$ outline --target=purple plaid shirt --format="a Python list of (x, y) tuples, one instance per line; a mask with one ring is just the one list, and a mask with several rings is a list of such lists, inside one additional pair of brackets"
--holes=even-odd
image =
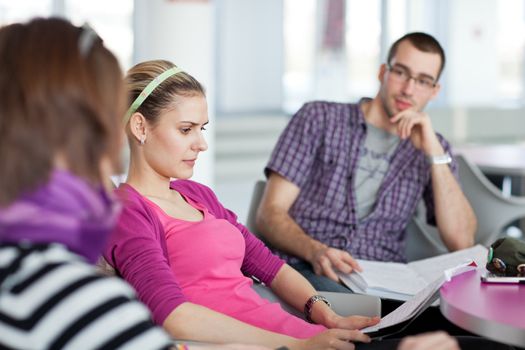
[[(302, 190), (290, 210), (290, 214), (301, 228), (311, 236), (329, 246), (345, 250), (355, 257), (360, 259), (405, 262), (405, 228), (413, 215), (420, 199), (424, 198), (427, 209), (427, 222), (435, 224), (433, 196), (431, 184), (430, 167), (424, 154), (413, 147), (409, 140), (401, 140), (393, 155), (387, 172), (378, 192), (378, 196), (372, 212), (360, 221), (357, 216), (355, 188), (353, 184), (360, 152), (364, 144), (367, 128), (363, 114), (358, 104), (348, 104), (325, 102), (312, 102), (304, 105), (293, 117), (279, 139), (265, 170), (266, 177), (273, 171), (282, 175)], [(439, 139), (446, 152), (452, 154), (449, 144), (438, 134)], [(282, 257), (291, 263), (299, 262), (298, 258), (282, 253)], [(457, 179), (457, 164), (454, 159), (450, 167)]]

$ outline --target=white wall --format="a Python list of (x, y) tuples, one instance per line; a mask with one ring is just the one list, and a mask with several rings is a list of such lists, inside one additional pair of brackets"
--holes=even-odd
[(134, 46), (134, 63), (152, 59), (166, 59), (173, 62), (192, 75), (205, 86), (207, 93), (210, 123), (207, 129), (207, 139), (210, 149), (200, 155), (195, 170), (194, 180), (213, 186), (214, 170), (214, 142), (215, 90), (215, 49), (214, 44), (215, 14), (214, 1), (200, 2), (178, 2), (162, 0), (135, 0), (134, 31), (135, 35)]

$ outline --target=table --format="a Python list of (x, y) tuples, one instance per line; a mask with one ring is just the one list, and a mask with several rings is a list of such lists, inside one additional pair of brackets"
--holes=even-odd
[(447, 319), (458, 326), (478, 335), (506, 344), (523, 347), (525, 346), (525, 284), (514, 284), (510, 285), (481, 283), (480, 276), (485, 271), (483, 267), (476, 270), (464, 273), (453, 278), (450, 282), (446, 282), (440, 289), (440, 310)]
[(453, 147), (454, 153), (463, 155), (471, 162), (477, 165), (483, 173), (490, 175), (514, 176), (525, 177), (525, 143), (517, 143), (515, 144), (470, 144), (460, 145)]

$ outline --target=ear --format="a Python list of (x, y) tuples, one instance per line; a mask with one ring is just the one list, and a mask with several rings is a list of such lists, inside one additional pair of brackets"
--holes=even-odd
[(378, 79), (380, 83), (381, 84), (382, 84), (384, 79), (384, 75), (386, 74), (387, 68), (385, 63), (384, 63), (380, 65), (380, 68), (378, 74)]
[(431, 99), (432, 99), (436, 98), (440, 90), (441, 86), (438, 82), (435, 87), (434, 86), (432, 94), (430, 98)]
[(135, 112), (130, 118), (130, 128), (131, 134), (135, 137), (138, 142), (146, 136), (147, 127), (147, 121), (145, 117), (140, 113), (139, 112)]

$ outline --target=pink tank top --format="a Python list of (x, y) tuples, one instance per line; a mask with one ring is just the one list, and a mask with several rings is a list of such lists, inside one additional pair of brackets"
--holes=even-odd
[(308, 338), (325, 330), (323, 326), (310, 324), (303, 320), (284, 311), (278, 303), (272, 303), (258, 295), (252, 288), (253, 281), (242, 274), (241, 268), (245, 253), (245, 242), (241, 233), (226, 220), (216, 218), (202, 205), (184, 196), (185, 200), (203, 214), (204, 218), (200, 221), (188, 221), (174, 218), (168, 215), (158, 206), (146, 198), (147, 202), (157, 214), (164, 228), (167, 245), (169, 262), (180, 286), (188, 300), (257, 327), (298, 338)]

